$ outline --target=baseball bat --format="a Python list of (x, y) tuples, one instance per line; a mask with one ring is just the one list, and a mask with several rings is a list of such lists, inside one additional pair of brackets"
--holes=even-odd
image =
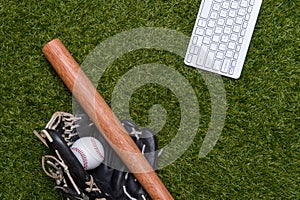
[(128, 168), (134, 175), (153, 200), (170, 200), (174, 198), (171, 195), (150, 165), (114, 114), (105, 101), (98, 92), (89, 79), (81, 69), (79, 65), (75, 60), (61, 41), (57, 38), (47, 43), (42, 49), (45, 56), (60, 77), (87, 114), (91, 119), (107, 141)]

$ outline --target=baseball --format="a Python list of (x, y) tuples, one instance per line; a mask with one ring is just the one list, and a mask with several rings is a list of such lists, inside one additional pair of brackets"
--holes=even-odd
[(100, 165), (103, 162), (104, 158), (104, 150), (102, 145), (96, 138), (92, 137), (84, 137), (79, 139), (71, 146), (71, 150), (84, 168), (85, 170), (89, 170), (94, 169)]

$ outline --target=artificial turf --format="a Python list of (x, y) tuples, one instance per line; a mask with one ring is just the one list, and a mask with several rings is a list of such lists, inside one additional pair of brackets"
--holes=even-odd
[[(115, 61), (104, 74), (98, 89), (109, 104), (114, 86), (119, 78), (130, 69), (145, 63), (159, 63), (167, 65), (179, 72), (189, 81), (197, 96), (201, 113), (198, 131), (189, 149), (179, 159), (157, 172), (175, 199), (300, 199), (300, 189), (299, 78), (300, 74), (299, 63), (300, 32), (299, 21), (299, 1), (264, 0), (241, 78), (237, 80), (222, 78), (226, 93), (227, 112), (223, 131), (215, 147), (205, 158), (199, 158), (198, 154), (209, 125), (211, 112), (210, 94), (198, 70), (185, 66), (181, 57), (170, 52), (148, 49), (144, 49), (130, 52)], [(34, 129), (38, 130), (42, 129), (55, 111), (72, 112), (72, 96), (46, 60), (41, 51), (42, 47), (50, 40), (57, 37), (63, 41), (78, 62), (82, 63), (87, 55), (101, 42), (121, 32), (142, 27), (160, 27), (180, 32), (189, 37), (191, 33), (200, 1), (191, 0), (153, 1), (130, 0), (96, 1), (49, 1), (16, 1), (0, 0), (0, 125), (0, 154), (0, 199), (62, 199), (61, 192), (53, 189), (55, 182), (43, 173), (40, 162), (41, 156), (51, 152), (31, 133)], [(158, 133), (159, 143), (162, 147), (174, 137), (180, 121), (180, 110), (178, 101), (172, 92), (166, 88), (155, 84), (150, 84), (136, 91), (130, 100), (131, 116), (140, 126), (148, 126), (148, 109), (155, 103), (161, 104), (167, 111), (167, 122), (162, 131)]]

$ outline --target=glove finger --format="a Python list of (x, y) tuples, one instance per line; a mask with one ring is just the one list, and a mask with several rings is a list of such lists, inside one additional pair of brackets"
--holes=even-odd
[(139, 199), (145, 199), (147, 198), (142, 198), (142, 196), (146, 197), (147, 195), (145, 191), (140, 184), (133, 175), (134, 174), (128, 173), (125, 176), (126, 183), (125, 188), (123, 188), (125, 193), (132, 198)]

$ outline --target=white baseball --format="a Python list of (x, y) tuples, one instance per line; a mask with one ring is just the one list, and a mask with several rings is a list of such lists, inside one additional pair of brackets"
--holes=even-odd
[(84, 168), (85, 170), (89, 170), (94, 169), (100, 165), (103, 162), (104, 158), (104, 150), (102, 145), (96, 138), (92, 137), (84, 137), (79, 139), (71, 146), (71, 150)]

